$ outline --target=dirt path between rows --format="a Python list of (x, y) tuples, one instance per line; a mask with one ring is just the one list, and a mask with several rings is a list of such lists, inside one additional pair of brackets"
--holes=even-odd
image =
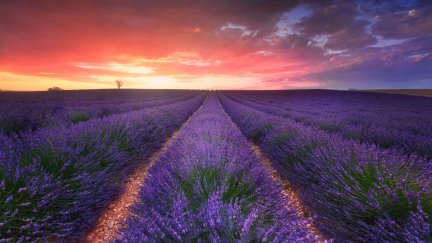
[(161, 155), (167, 151), (171, 144), (178, 136), (179, 132), (204, 105), (208, 97), (208, 95), (202, 105), (183, 123), (181, 127), (174, 132), (166, 141), (161, 148), (147, 159), (148, 162), (140, 166), (127, 178), (126, 187), (120, 196), (107, 207), (105, 211), (99, 219), (96, 227), (92, 229), (83, 242), (89, 243), (91, 242), (97, 243), (114, 241), (118, 236), (116, 232), (122, 228), (124, 223), (129, 216), (131, 216), (130, 207), (139, 200), (139, 193), (140, 189), (145, 183), (149, 170)]
[[(310, 219), (311, 215), (305, 207), (303, 206), (299, 197), (291, 188), (292, 188), (290, 184), (287, 180), (283, 179), (281, 175), (273, 167), (269, 159), (265, 156), (257, 145), (252, 142), (248, 140), (248, 142), (257, 157), (262, 161), (265, 168), (271, 175), (271, 177), (274, 182), (282, 187), (282, 192), (293, 204), (296, 208), (300, 215), (302, 217), (306, 219)], [(307, 225), (309, 233), (311, 233), (315, 238), (316, 242), (326, 242), (328, 241), (320, 231), (313, 225), (313, 220), (309, 220), (310, 223)], [(222, 105), (221, 105), (218, 96), (218, 101), (224, 113), (228, 118), (235, 128), (240, 129), (237, 125), (226, 112)]]

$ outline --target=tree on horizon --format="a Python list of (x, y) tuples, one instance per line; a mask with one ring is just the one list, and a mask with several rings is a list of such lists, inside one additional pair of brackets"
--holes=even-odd
[(65, 90), (59, 87), (52, 87), (47, 89), (49, 90), (48, 91), (52, 92), (55, 91), (53, 92), (57, 91), (61, 91)]
[(122, 80), (116, 80), (115, 82), (119, 90), (121, 89), (121, 88), (124, 84)]

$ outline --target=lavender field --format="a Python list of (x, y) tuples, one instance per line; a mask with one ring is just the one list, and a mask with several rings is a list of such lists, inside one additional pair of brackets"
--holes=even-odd
[(133, 90), (96, 90), (92, 91), (29, 92), (2, 92), (0, 98), (0, 242), (313, 242), (432, 242), (432, 98), (394, 94), (323, 90), (255, 91)]

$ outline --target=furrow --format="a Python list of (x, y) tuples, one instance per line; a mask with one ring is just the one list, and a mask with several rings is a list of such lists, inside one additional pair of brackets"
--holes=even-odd
[[(298, 215), (306, 219), (310, 219), (312, 215), (307, 209), (307, 208), (303, 206), (299, 197), (290, 184), (287, 180), (283, 179), (281, 175), (274, 169), (269, 159), (263, 154), (258, 146), (249, 140), (248, 141), (250, 146), (253, 150), (255, 154), (260, 160), (263, 164), (265, 169), (271, 174), (272, 179), (276, 184), (281, 186), (283, 194), (285, 195), (296, 208), (300, 215)], [(327, 242), (326, 237), (314, 226), (313, 219), (307, 221), (309, 222), (307, 225), (309, 233), (313, 235), (318, 242)], [(218, 97), (218, 102), (225, 115), (236, 129), (240, 130), (237, 125), (226, 112), (222, 105), (220, 103)]]
[[(148, 174), (148, 171), (162, 154), (165, 153), (172, 143), (177, 137), (180, 131), (204, 105), (205, 100), (202, 105), (187, 119), (185, 123), (170, 136), (160, 149), (149, 158), (147, 163), (142, 163), (127, 179), (126, 187), (121, 195), (115, 201), (110, 204), (98, 220), (97, 226), (87, 235), (85, 242), (93, 242), (97, 243), (102, 242), (109, 242), (113, 240), (118, 236), (117, 233), (122, 227), (127, 218), (131, 215), (130, 209), (133, 204), (138, 201), (139, 191), (144, 185)], [(208, 99), (208, 95), (206, 99)]]

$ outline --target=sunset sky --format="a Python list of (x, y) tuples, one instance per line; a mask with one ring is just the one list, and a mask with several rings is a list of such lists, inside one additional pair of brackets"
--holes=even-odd
[(45, 90), (49, 87), (58, 86), (67, 89), (115, 88), (114, 80), (122, 79), (126, 88), (262, 89), (330, 88), (339, 89), (355, 88), (362, 89), (389, 88), (432, 88), (432, 1), (335, 1), (319, 0), (311, 1), (231, 0), (122, 0), (1, 0), (0, 5), (0, 90)]

